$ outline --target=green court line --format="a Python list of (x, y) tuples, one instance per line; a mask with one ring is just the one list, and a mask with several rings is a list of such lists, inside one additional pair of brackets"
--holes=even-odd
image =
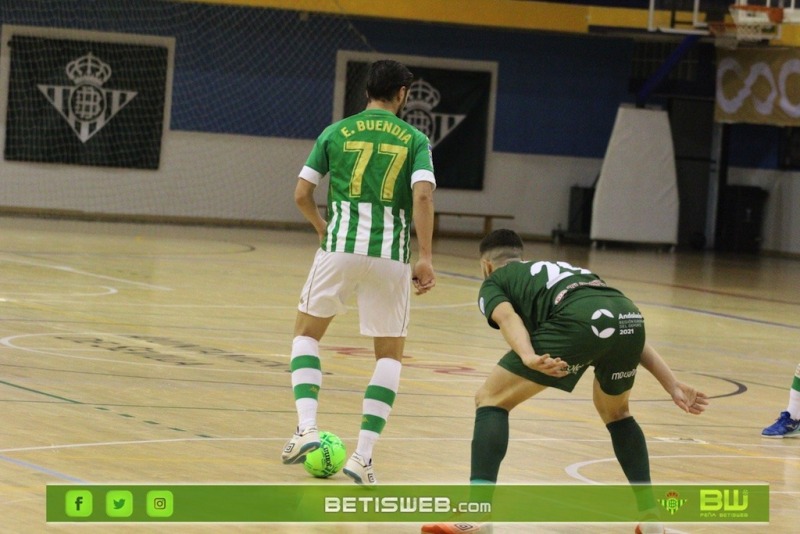
[(19, 389), (34, 393), (56, 399), (75, 404), (83, 405), (84, 403), (79, 401), (56, 395), (51, 394), (41, 391), (8, 382), (6, 381), (0, 380), (0, 384), (2, 384)]
[[(78, 405), (86, 405), (86, 403), (37, 390), (9, 382), (0, 380), (0, 384), (6, 385), (15, 388), (51, 398)], [(136, 417), (129, 414), (116, 412), (118, 413), (116, 414), (127, 418), (136, 419)], [(144, 423), (155, 425), (159, 425), (161, 424), (155, 421), (143, 420)], [(99, 406), (95, 406), (96, 409), (112, 412), (109, 408)], [(171, 430), (181, 432), (186, 432), (186, 430), (172, 427), (167, 427)], [(206, 438), (214, 438), (212, 436), (201, 434), (195, 434), (199, 437)]]

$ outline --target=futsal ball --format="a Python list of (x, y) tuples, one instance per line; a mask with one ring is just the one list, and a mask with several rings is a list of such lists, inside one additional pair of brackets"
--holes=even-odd
[(346, 460), (346, 447), (338, 436), (330, 432), (320, 431), (319, 436), (321, 444), (319, 448), (307, 454), (303, 465), (306, 471), (313, 476), (319, 478), (326, 478), (331, 476), (338, 472), (343, 467)]

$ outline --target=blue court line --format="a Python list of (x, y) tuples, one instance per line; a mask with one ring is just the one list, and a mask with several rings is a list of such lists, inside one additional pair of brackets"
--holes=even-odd
[(71, 482), (86, 484), (86, 481), (61, 473), (46, 468), (29, 462), (15, 459), (2, 455), (0, 455), (0, 460), (2, 460), (18, 466), (28, 468), (38, 472)]

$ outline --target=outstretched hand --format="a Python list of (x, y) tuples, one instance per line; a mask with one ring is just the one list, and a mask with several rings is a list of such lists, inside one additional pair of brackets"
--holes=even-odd
[(707, 395), (686, 384), (677, 381), (671, 393), (674, 403), (685, 412), (697, 415), (701, 414), (709, 403)]
[(523, 357), (523, 362), (526, 366), (549, 376), (557, 377), (558, 378), (566, 376), (568, 373), (567, 368), (568, 364), (559, 357), (553, 358), (548, 354), (540, 356), (536, 355), (533, 356)]

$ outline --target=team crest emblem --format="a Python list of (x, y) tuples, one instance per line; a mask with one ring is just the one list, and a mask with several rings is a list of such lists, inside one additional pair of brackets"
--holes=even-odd
[(687, 499), (681, 499), (679, 494), (675, 491), (670, 491), (665, 494), (665, 498), (662, 499), (658, 499), (658, 501), (667, 511), (670, 515), (674, 515), (687, 501)]
[(66, 64), (65, 72), (72, 82), (74, 86), (36, 85), (51, 104), (68, 123), (82, 143), (85, 143), (104, 127), (110, 120), (138, 94), (134, 91), (106, 89), (101, 86), (111, 77), (112, 71), (110, 66), (90, 52)]
[(401, 118), (427, 135), (431, 142), (433, 148), (443, 140), (466, 118), (466, 114), (447, 114), (433, 111), (442, 99), (439, 91), (431, 84), (420, 78), (412, 83), (409, 89), (409, 97)]

